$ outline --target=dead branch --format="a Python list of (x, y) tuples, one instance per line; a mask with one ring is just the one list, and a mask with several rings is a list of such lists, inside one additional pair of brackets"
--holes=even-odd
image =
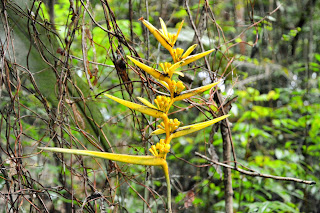
[(228, 165), (224, 163), (219, 162), (212, 160), (206, 156), (201, 154), (197, 152), (195, 152), (195, 155), (200, 157), (214, 164), (222, 166), (226, 168), (229, 168), (239, 172), (243, 174), (255, 177), (258, 177), (269, 178), (277, 180), (288, 181), (306, 184), (309, 185), (313, 185), (317, 183), (314, 181), (303, 180), (301, 179), (289, 177), (275, 176), (267, 174), (263, 174), (258, 172), (251, 169), (248, 169), (252, 171), (248, 171), (240, 168)]

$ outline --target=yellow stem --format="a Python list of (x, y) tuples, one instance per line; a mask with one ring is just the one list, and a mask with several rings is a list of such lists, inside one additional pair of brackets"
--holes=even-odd
[(165, 141), (170, 137), (170, 124), (169, 119), (167, 116), (163, 118), (164, 123), (165, 127), (166, 136)]
[(171, 107), (175, 100), (174, 100), (172, 95), (171, 100), (169, 104), (168, 103), (169, 107), (167, 107), (167, 112), (165, 112), (167, 115)]
[(174, 53), (173, 48), (169, 49), (168, 50), (174, 61), (175, 64), (175, 57)]
[(171, 140), (172, 140), (173, 136), (171, 133), (169, 137), (166, 137), (165, 143), (168, 144), (170, 144)]

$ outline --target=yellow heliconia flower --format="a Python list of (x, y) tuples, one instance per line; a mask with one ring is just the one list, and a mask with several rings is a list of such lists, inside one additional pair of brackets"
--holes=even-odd
[(105, 96), (127, 107), (145, 114), (152, 116), (152, 117), (161, 118), (163, 119), (167, 117), (166, 112), (158, 108), (158, 109), (153, 107), (145, 106), (128, 101), (124, 100), (108, 94), (105, 94)]
[(169, 85), (165, 82), (164, 81), (160, 81), (161, 84), (167, 88), (170, 92), (173, 98), (174, 97), (175, 97), (179, 95), (185, 88), (184, 83), (183, 85), (182, 81), (178, 81), (176, 82), (175, 80), (171, 80), (169, 84)]
[(180, 94), (185, 88), (185, 87), (182, 82), (183, 81), (179, 81), (177, 82), (173, 80), (172, 81), (172, 86), (174, 90), (174, 97)]
[(153, 155), (156, 157), (160, 156), (159, 155), (159, 154), (155, 145), (152, 145), (150, 149), (149, 150), (152, 154)]
[(172, 76), (172, 73), (170, 73), (170, 69), (169, 68), (173, 65), (170, 63), (167, 62), (163, 63), (159, 63), (159, 65), (162, 69), (164, 73), (169, 75), (169, 77)]
[(165, 160), (166, 155), (170, 150), (170, 144), (166, 144), (164, 139), (160, 139), (160, 142), (155, 145), (152, 145), (150, 149), (148, 150), (156, 157), (164, 158)]
[[(211, 50), (206, 51), (195, 55), (187, 56), (181, 60), (176, 62), (176, 63), (171, 66), (170, 69), (175, 70), (180, 67), (184, 66), (197, 60), (209, 54), (214, 51), (215, 51), (215, 49), (211, 49)], [(192, 51), (189, 53), (190, 54)], [(183, 55), (182, 57), (184, 57)]]
[(170, 79), (166, 73), (162, 73), (158, 70), (148, 66), (129, 56), (127, 56), (130, 60), (140, 68), (152, 76), (157, 79), (168, 83), (170, 80)]
[(181, 123), (178, 119), (174, 118), (176, 119), (170, 119), (169, 121), (170, 129), (170, 133), (172, 133), (177, 129), (178, 129)]
[(175, 94), (173, 101), (175, 102), (176, 101), (183, 100), (191, 97), (197, 94), (199, 94), (209, 89), (210, 89), (220, 83), (220, 81), (219, 81), (217, 82), (216, 82), (200, 87), (193, 89), (188, 90), (180, 93), (181, 94)]
[(207, 127), (224, 119), (230, 116), (231, 115), (225, 115), (208, 121), (195, 124), (187, 126), (182, 127), (177, 129), (171, 136), (173, 138), (175, 138), (183, 136), (200, 130)]
[(179, 48), (173, 49), (173, 59), (174, 63), (178, 62), (184, 59), (189, 56), (192, 52), (197, 46), (197, 44), (193, 44), (195, 45), (190, 46), (184, 54), (183, 55), (184, 50), (181, 48)]
[(159, 65), (162, 69), (164, 73), (169, 75), (170, 79), (173, 73), (169, 71), (171, 70), (169, 68), (173, 65), (170, 63), (166, 62), (164, 63), (159, 63)]
[(155, 100), (154, 98), (154, 101), (157, 106), (157, 107), (155, 106), (147, 100), (141, 97), (138, 97), (139, 100), (147, 106), (151, 108), (160, 110), (161, 111), (166, 112), (168, 111), (168, 107), (170, 107), (171, 99), (170, 97), (164, 96), (157, 96)]
[(166, 40), (167, 39), (169, 44), (173, 47), (175, 44), (177, 40), (179, 34), (182, 28), (184, 21), (183, 19), (176, 34), (172, 34), (167, 31), (167, 29), (166, 25), (162, 19), (163, 18), (159, 18), (161, 25), (163, 34), (166, 36)]
[(176, 34), (169, 33), (164, 21), (160, 17), (161, 31), (147, 21), (141, 18), (142, 23), (144, 24), (160, 43), (164, 47), (169, 51), (173, 59), (173, 64), (166, 62), (158, 64), (162, 68), (162, 72), (147, 65), (129, 56), (127, 56), (134, 64), (156, 79), (167, 88), (170, 94), (158, 95), (154, 100), (154, 104), (141, 97), (137, 98), (143, 105), (121, 99), (105, 93), (105, 96), (129, 108), (153, 117), (162, 119), (162, 122), (158, 125), (156, 130), (151, 133), (151, 135), (166, 134), (165, 139), (161, 139), (157, 144), (151, 146), (149, 150), (153, 156), (141, 156), (120, 154), (82, 150), (78, 150), (58, 148), (40, 148), (43, 150), (64, 153), (83, 155), (103, 158), (120, 162), (127, 163), (151, 166), (161, 166), (165, 175), (167, 186), (168, 209), (169, 213), (172, 213), (171, 204), (171, 190), (168, 166), (166, 160), (166, 156), (170, 149), (170, 143), (172, 139), (193, 133), (216, 123), (228, 117), (230, 115), (224, 115), (220, 117), (207, 121), (191, 125), (180, 127), (181, 122), (177, 119), (169, 119), (168, 114), (170, 108), (174, 102), (189, 98), (210, 89), (220, 83), (219, 81), (208, 85), (184, 91), (185, 87), (182, 81), (176, 81), (172, 79), (173, 74), (184, 75), (178, 68), (189, 64), (213, 52), (213, 49), (194, 55), (189, 55), (193, 52), (197, 45), (192, 45), (185, 51), (181, 48), (173, 49), (183, 25), (183, 20), (181, 23)]
[[(178, 119), (174, 118), (176, 119), (170, 119), (169, 122), (169, 129), (170, 133), (172, 133), (176, 131), (179, 127), (181, 123)], [(157, 125), (158, 129), (152, 132), (151, 135), (157, 135), (165, 133), (165, 129), (166, 129), (164, 122), (161, 122), (158, 126)]]
[(177, 40), (179, 34), (182, 28), (184, 21), (182, 21), (176, 34), (172, 34), (168, 32), (167, 28), (164, 22), (161, 18), (159, 18), (161, 25), (162, 29), (161, 31), (156, 28), (150, 23), (144, 19), (142, 18), (138, 19), (144, 24), (155, 37), (160, 43), (163, 47), (164, 47), (171, 53), (172, 53), (172, 49)]
[(185, 75), (182, 72), (178, 71), (175, 70), (180, 67), (175, 67), (175, 69), (172, 68), (172, 64), (167, 62), (163, 63), (159, 63), (159, 66), (162, 68), (163, 72), (169, 76), (169, 78), (173, 78), (172, 77), (173, 74), (177, 74), (183, 77)]
[(171, 101), (171, 98), (166, 96), (157, 96), (155, 100), (154, 101), (157, 106), (157, 107), (159, 110), (164, 112), (167, 113), (169, 109)]
[(170, 144), (166, 144), (164, 141), (166, 140), (162, 139), (161, 139), (159, 143), (156, 144), (156, 148), (158, 149), (160, 154), (162, 153), (166, 153), (165, 154), (169, 152), (170, 150)]

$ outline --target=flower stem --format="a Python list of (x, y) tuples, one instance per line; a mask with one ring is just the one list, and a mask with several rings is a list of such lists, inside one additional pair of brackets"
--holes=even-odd
[(171, 213), (172, 213), (171, 202), (171, 188), (170, 179), (168, 166), (167, 161), (162, 167), (165, 174), (166, 181), (167, 185), (167, 195), (168, 203), (167, 201), (168, 205), (168, 212)]

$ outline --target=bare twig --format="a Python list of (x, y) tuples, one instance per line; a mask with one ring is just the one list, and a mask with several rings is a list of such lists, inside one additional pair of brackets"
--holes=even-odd
[[(86, 41), (85, 26), (84, 22), (85, 18), (85, 13), (83, 14), (82, 25), (82, 48), (83, 60), (83, 64), (86, 78), (89, 86), (92, 91), (93, 89), (93, 87), (91, 83), (89, 73), (89, 69), (87, 61), (87, 45)], [(88, 0), (87, 3), (89, 3)]]
[(317, 182), (313, 181), (303, 180), (301, 179), (289, 177), (275, 176), (267, 174), (263, 174), (258, 172), (251, 169), (250, 170), (252, 171), (249, 171), (236, 167), (223, 163), (215, 161), (206, 156), (201, 154), (197, 152), (195, 152), (195, 155), (200, 157), (208, 161), (217, 165), (223, 166), (223, 167), (232, 169), (241, 173), (247, 175), (255, 177), (271, 178), (272, 179), (285, 181), (289, 181), (306, 184), (311, 185), (317, 184), (315, 183)]
[[(109, 65), (105, 64), (92, 61), (88, 61), (90, 60), (86, 61), (91, 64), (102, 66), (111, 68), (115, 68), (115, 66), (113, 65)], [(75, 56), (74, 55), (70, 55), (70, 57), (71, 59), (75, 59), (81, 61), (83, 61), (83, 59)]]

